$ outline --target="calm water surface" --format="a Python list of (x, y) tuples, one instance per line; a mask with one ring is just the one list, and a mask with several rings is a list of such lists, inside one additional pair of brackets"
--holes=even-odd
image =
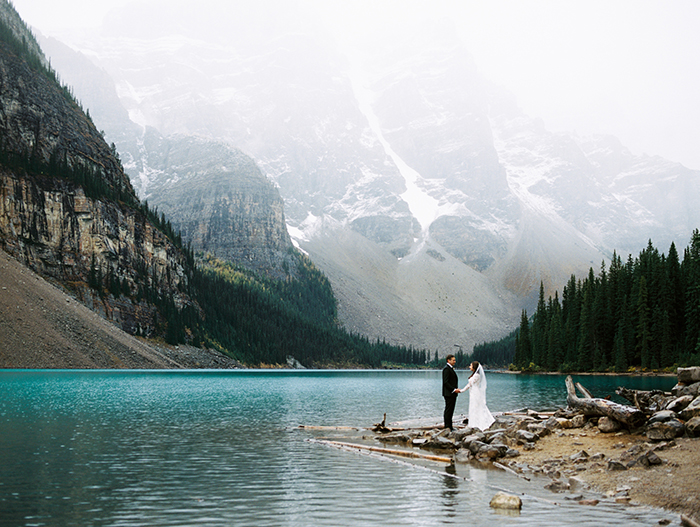
[[(543, 480), (525, 481), (500, 471), (458, 464), (454, 470), (440, 463), (414, 463), (337, 450), (307, 440), (315, 438), (352, 439), (349, 432), (300, 429), (300, 425), (370, 427), (386, 414), (389, 422), (442, 416), (440, 371), (0, 371), (0, 525), (152, 526), (199, 525), (303, 526), (358, 525), (601, 525), (651, 525), (673, 516), (657, 510), (602, 503), (595, 507), (584, 507), (563, 495), (546, 492)], [(527, 407), (542, 410), (565, 406), (566, 393), (563, 376), (522, 376), (488, 373), (488, 405), (494, 413)], [(611, 396), (618, 385), (641, 389), (671, 389), (676, 378), (576, 377), (597, 397)], [(518, 516), (499, 515), (487, 505), (498, 489), (521, 494), (525, 506)], [(460, 396), (456, 413), (467, 413), (468, 396)], [(466, 384), (467, 371), (460, 372), (460, 384)]]

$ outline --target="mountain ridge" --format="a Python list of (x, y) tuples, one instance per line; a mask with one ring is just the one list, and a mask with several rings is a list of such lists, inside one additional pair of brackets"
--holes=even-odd
[[(82, 38), (72, 43), (112, 76), (128, 113), (166, 136), (184, 131), (232, 145), (249, 155), (281, 192), (288, 229), (296, 242), (328, 274), (341, 304), (340, 321), (362, 333), (444, 352), (454, 347), (455, 334), (466, 350), (482, 338), (500, 338), (516, 325), (522, 308), (533, 309), (541, 281), (548, 295), (561, 288), (572, 274), (584, 274), (613, 254), (633, 254), (651, 238), (660, 246), (688, 239), (691, 229), (700, 222), (697, 204), (699, 173), (663, 159), (633, 155), (612, 138), (584, 138), (548, 132), (540, 120), (524, 115), (513, 96), (482, 78), (467, 51), (446, 32), (416, 40), (413, 53), (397, 45), (389, 52), (377, 48), (360, 89), (350, 63), (326, 38), (316, 39), (291, 30), (282, 18), (239, 20), (247, 35), (258, 30), (259, 39), (247, 43), (232, 34), (229, 40), (211, 41), (194, 27), (181, 39), (174, 25), (159, 28), (158, 39), (171, 35), (170, 45), (148, 52), (149, 35), (133, 27), (128, 41), (118, 38), (116, 25), (104, 40)], [(449, 337), (428, 329), (406, 341), (402, 320), (425, 318), (418, 279), (404, 282), (403, 296), (384, 310), (386, 324), (381, 324), (356, 289), (377, 280), (351, 264), (348, 278), (341, 273), (358, 242), (369, 253), (384, 251), (397, 261), (385, 270), (390, 285), (409, 267), (432, 269), (438, 282), (450, 278), (450, 266), (432, 268), (436, 255), (455, 258), (490, 284), (481, 296), (468, 297), (473, 306), (501, 304), (498, 311), (479, 309), (477, 318), (485, 332), (463, 330), (465, 314), (447, 315), (436, 309), (434, 327), (450, 326)], [(157, 58), (160, 81), (152, 71), (143, 78), (128, 74), (126, 63), (141, 69)], [(427, 204), (439, 213), (424, 230), (420, 209)], [(318, 241), (345, 239), (350, 246), (329, 252)], [(124, 140), (117, 144), (125, 158), (145, 159)], [(465, 297), (458, 284), (448, 302), (457, 306)], [(148, 170), (129, 173), (138, 187)], [(382, 303), (381, 287), (371, 296)], [(419, 199), (406, 194), (412, 184)], [(375, 122), (362, 108), (369, 104)], [(392, 328), (389, 335), (380, 335), (383, 326)], [(674, 196), (668, 204), (657, 197)]]

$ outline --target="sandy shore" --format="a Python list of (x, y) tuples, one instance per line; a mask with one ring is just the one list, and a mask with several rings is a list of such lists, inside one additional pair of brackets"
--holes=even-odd
[[(678, 438), (670, 442), (662, 443), (649, 442), (644, 436), (621, 432), (608, 434), (602, 433), (595, 427), (558, 431), (537, 441), (533, 450), (521, 451), (520, 455), (507, 464), (518, 470), (530, 470), (547, 473), (552, 470), (553, 481), (557, 476), (574, 476), (589, 484), (594, 489), (610, 496), (620, 495), (619, 501), (649, 505), (685, 515), (696, 521), (700, 521), (700, 439)], [(647, 466), (637, 463), (626, 470), (609, 470), (608, 460), (620, 460), (626, 465), (640, 454), (654, 449), (662, 464)], [(583, 451), (588, 454), (588, 461), (573, 462), (572, 458)]]

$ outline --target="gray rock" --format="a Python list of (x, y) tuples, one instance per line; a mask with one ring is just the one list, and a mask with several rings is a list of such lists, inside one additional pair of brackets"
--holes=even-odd
[(678, 384), (672, 388), (672, 394), (678, 397), (689, 395), (696, 397), (700, 392), (700, 382), (697, 382), (689, 385), (683, 384)]
[(608, 417), (601, 417), (598, 422), (598, 429), (603, 433), (611, 433), (619, 431), (621, 427), (620, 423), (617, 421)]
[(504, 445), (492, 445), (486, 444), (480, 448), (476, 454), (476, 457), (482, 459), (496, 459), (504, 456), (508, 448)]
[(534, 433), (526, 430), (518, 430), (515, 435), (516, 441), (520, 444), (524, 443), (533, 442), (540, 438)]
[(491, 435), (487, 438), (487, 441), (492, 444), (494, 443), (507, 445), (509, 441), (509, 440), (504, 432), (498, 432), (498, 433)]
[(678, 382), (680, 383), (689, 384), (694, 383), (700, 381), (700, 367), (689, 367), (687, 368), (678, 368), (677, 370)]
[(494, 495), (489, 504), (491, 508), (513, 510), (520, 510), (522, 507), (522, 500), (517, 496), (503, 492), (499, 492), (495, 495)]
[(681, 436), (685, 431), (685, 425), (680, 421), (676, 419), (672, 419), (667, 421), (654, 423), (647, 427), (646, 435), (649, 440), (656, 441), (660, 441), (672, 439)]
[(667, 405), (665, 409), (675, 412), (679, 412), (685, 409), (693, 400), (695, 396), (689, 395), (684, 395), (673, 400)]
[(686, 422), (686, 430), (689, 436), (694, 437), (700, 437), (700, 415), (692, 418)]
[(456, 450), (458, 447), (453, 441), (448, 438), (439, 434), (432, 437), (426, 442), (421, 446), (424, 448), (446, 450)]
[(610, 471), (616, 471), (627, 470), (627, 466), (619, 461), (613, 460), (609, 460), (608, 462), (607, 469)]
[(651, 465), (659, 465), (663, 463), (663, 460), (652, 450), (650, 450), (646, 455), (647, 462)]
[(588, 453), (584, 450), (582, 450), (577, 453), (570, 456), (569, 459), (574, 463), (579, 463), (587, 461), (589, 457)]
[(527, 431), (536, 434), (539, 438), (544, 437), (551, 434), (551, 430), (547, 428), (544, 424), (538, 423), (533, 424), (529, 424), (527, 427)]
[(681, 418), (685, 420), (689, 420), (696, 416), (700, 416), (700, 396), (698, 396), (682, 411), (679, 414)]
[(465, 440), (465, 438), (473, 436), (479, 440), (483, 441), (483, 439), (485, 436), (480, 430), (476, 428), (466, 427), (467, 428), (460, 429), (455, 432), (455, 441), (459, 442)]
[(647, 422), (647, 426), (653, 424), (657, 422), (664, 422), (668, 421), (672, 419), (677, 419), (678, 415), (673, 411), (668, 409), (666, 410), (659, 411), (653, 414)]
[(546, 485), (545, 484), (545, 488), (553, 492), (561, 492), (570, 490), (570, 483), (560, 480), (556, 480)]
[(555, 417), (552, 417), (545, 421), (544, 426), (549, 429), (552, 430), (560, 429), (564, 428), (560, 420)]
[(480, 449), (485, 446), (489, 446), (487, 444), (480, 441), (475, 440), (470, 443), (468, 447), (472, 454), (477, 454), (480, 450)]
[(585, 425), (586, 421), (586, 417), (584, 415), (580, 414), (575, 416), (571, 419), (571, 422), (572, 428), (581, 428)]
[(474, 441), (486, 442), (484, 433), (475, 433), (477, 434), (472, 434), (462, 437), (461, 441), (458, 441), (464, 444), (468, 444)]

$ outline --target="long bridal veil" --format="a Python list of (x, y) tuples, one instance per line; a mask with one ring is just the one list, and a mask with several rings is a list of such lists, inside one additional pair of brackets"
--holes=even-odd
[(469, 412), (469, 426), (478, 428), (484, 430), (490, 427), (495, 420), (488, 408), (486, 404), (486, 392), (487, 382), (483, 368), (480, 363), (476, 372), (478, 379), (470, 389)]

